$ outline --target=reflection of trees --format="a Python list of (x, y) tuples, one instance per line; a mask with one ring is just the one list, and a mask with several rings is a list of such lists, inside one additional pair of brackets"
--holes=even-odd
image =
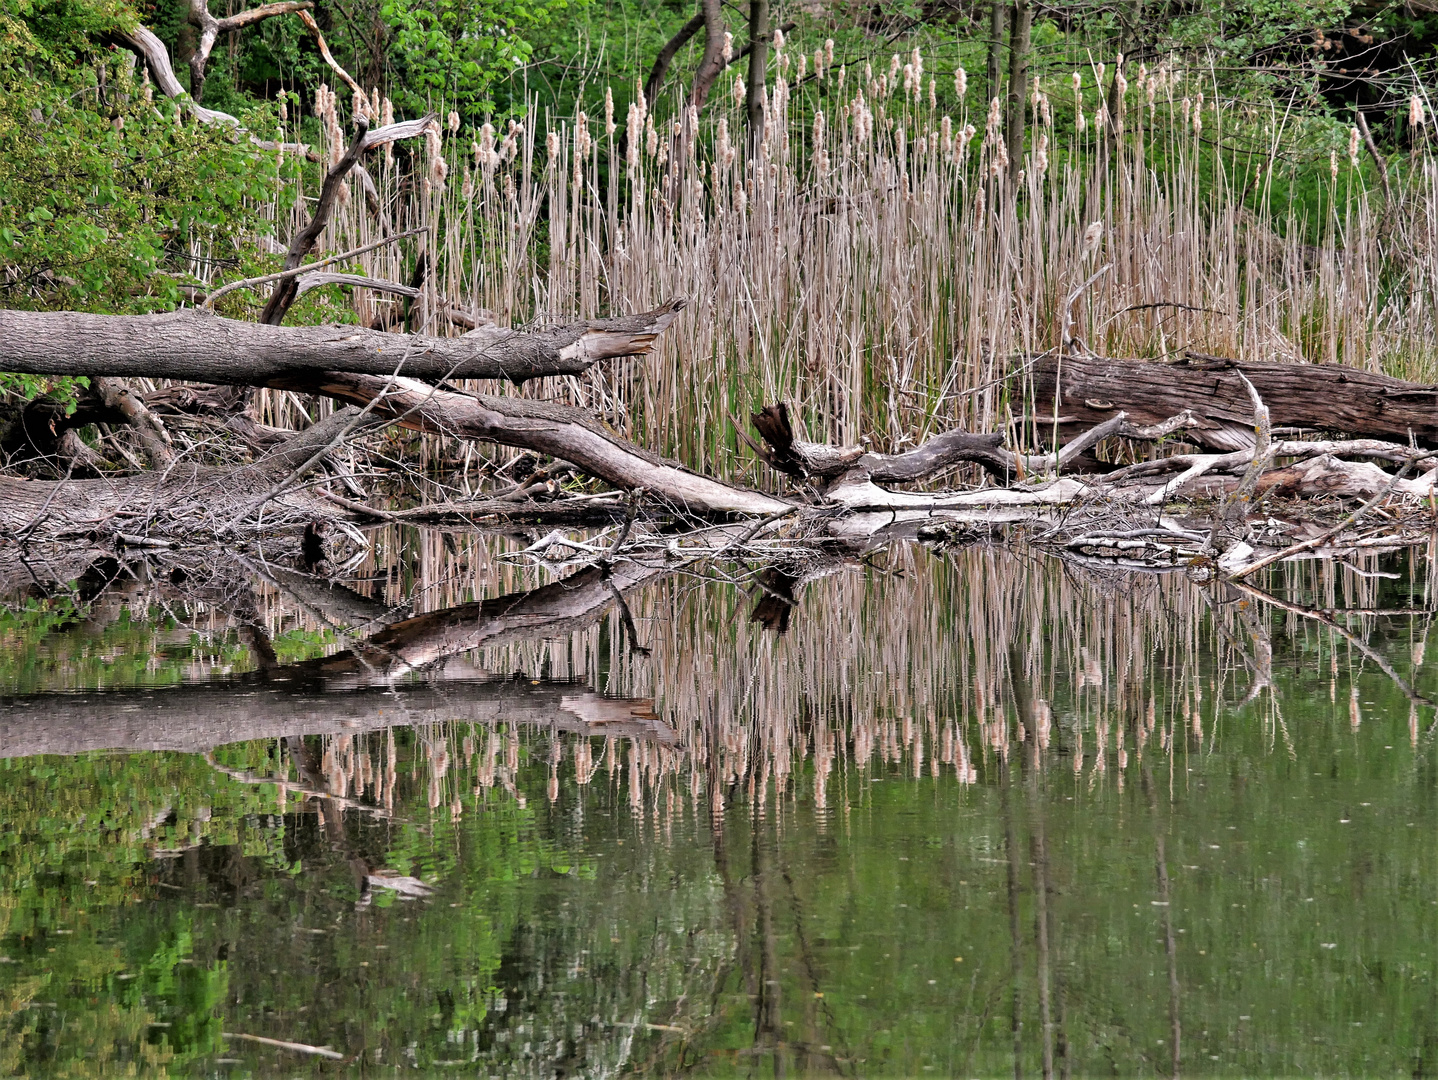
[[(881, 1038), (877, 1024), (905, 1025), (913, 1045), (952, 1047), (951, 1071), (1081, 1073), (1101, 1061), (1174, 1073), (1198, 1052), (1204, 995), (1190, 980), (1196, 957), (1181, 932), (1191, 924), (1180, 854), (1184, 761), (1237, 744), (1263, 761), (1265, 740), (1247, 731), (1254, 666), (1280, 685), (1301, 645), (1326, 665), (1348, 641), (1313, 619), (1284, 626), (1265, 607), (1212, 604), (1182, 577), (1113, 584), (976, 550), (942, 560), (898, 550), (875, 573), (839, 572), (791, 590), (780, 617), (747, 618), (755, 599), (687, 577), (631, 581), (628, 629), (602, 574), (392, 621), (334, 655), (171, 690), (35, 699), (52, 723), (38, 735), (11, 701), (1, 706), (7, 748), (76, 733), (97, 746), (140, 729), (106, 726), (107, 717), (140, 717), (155, 743), (200, 747), (238, 731), (282, 740), (219, 747), (168, 782), (205, 797), (137, 802), (127, 887), (143, 891), (147, 865), (163, 893), (231, 905), (252, 941), (225, 940), (250, 958), (235, 979), (256, 1032), (395, 1058), (415, 1030), (427, 1062), (461, 1056), (524, 1076), (634, 1068), (860, 1075), (930, 1063)], [(852, 957), (835, 943), (904, 915), (845, 907), (897, 887), (933, 890), (953, 907), (927, 915), (953, 998), (935, 1007), (924, 979), (867, 946)], [(900, 812), (937, 836), (922, 870), (894, 869), (898, 838), (862, 834)], [(302, 972), (295, 990), (269, 988), (255, 955), (289, 956)], [(1320, 607), (1333, 568), (1294, 570), (1288, 592)], [(278, 574), (255, 594), (254, 624), (270, 626), (286, 597)], [(423, 881), (436, 895), (410, 903), (371, 881), (389, 874)], [(1397, 671), (1381, 622), (1350, 630)], [(415, 971), (378, 970), (379, 944), (408, 949)], [(1381, 609), (1380, 580), (1361, 578), (1343, 598)], [(1135, 822), (1138, 846), (1105, 836), (1118, 807)], [(372, 1029), (337, 1029), (325, 1017), (373, 1014), (391, 1008)], [(203, 939), (212, 966), (225, 934), (217, 921)], [(1341, 731), (1349, 731), (1346, 692), (1336, 702)], [(858, 1003), (873, 984), (892, 1001)], [(325, 595), (306, 595), (306, 611), (322, 613)]]

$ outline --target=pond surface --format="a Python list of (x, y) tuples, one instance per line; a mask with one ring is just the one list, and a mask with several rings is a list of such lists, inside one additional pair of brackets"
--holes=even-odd
[(264, 561), (260, 553), (33, 564), (8, 580), (0, 647), (0, 1075), (376, 1075), (397, 1069), (464, 1076), (743, 1075), (1438, 1075), (1438, 760), (1434, 739), (1433, 551), (1277, 568), (1258, 594), (1172, 576), (1115, 573), (1001, 549), (894, 547), (802, 572), (627, 568), (555, 581), (504, 559), (505, 541), (394, 532), (338, 586)]

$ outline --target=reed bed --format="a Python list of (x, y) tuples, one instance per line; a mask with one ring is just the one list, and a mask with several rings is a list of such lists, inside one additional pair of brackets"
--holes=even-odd
[[(1037, 80), (1028, 104), (1021, 160), (1010, 161), (998, 105), (970, 112), (964, 72), (928, 73), (917, 50), (881, 68), (848, 69), (778, 49), (772, 66), (765, 142), (746, 145), (741, 88), (715, 94), (705, 114), (652, 115), (637, 96), (624, 117), (611, 88), (603, 116), (531, 114), (499, 130), (462, 131), (453, 113), (413, 155), (391, 150), (373, 171), (376, 199), (353, 192), (325, 235), (330, 252), (362, 245), (392, 229), (426, 227), (429, 332), (460, 333), (437, 314), (443, 305), (518, 327), (646, 308), (678, 294), (692, 302), (651, 355), (534, 391), (593, 408), (634, 438), (704, 469), (735, 476), (754, 467), (739, 458), (732, 424), (759, 402), (791, 401), (813, 438), (896, 448), (953, 425), (989, 431), (1027, 413), (1022, 391), (1026, 356), (1057, 346), (1069, 296), (1104, 267), (1075, 303), (1078, 337), (1100, 355), (1165, 358), (1193, 351), (1235, 357), (1349, 364), (1419, 379), (1435, 376), (1434, 282), (1438, 280), (1438, 171), (1424, 135), (1427, 109), (1416, 97), (1409, 116), (1415, 150), (1390, 165), (1392, 200), (1366, 183), (1367, 158), (1359, 137), (1219, 97), (1205, 71), (1113, 64)], [(365, 274), (403, 280), (417, 253), (392, 247), (361, 257)], [(322, 158), (335, 161), (345, 140), (337, 98), (321, 93)], [(270, 212), (282, 237), (301, 219), (302, 185), (280, 183)], [(359, 289), (349, 303), (362, 321), (390, 301)], [(269, 393), (266, 407), (279, 422), (300, 403)], [(1300, 204), (1288, 195), (1306, 183), (1317, 195)]]

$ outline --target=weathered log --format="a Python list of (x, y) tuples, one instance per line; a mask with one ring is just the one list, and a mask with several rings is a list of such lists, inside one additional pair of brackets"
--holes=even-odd
[(1413, 383), (1345, 366), (1235, 361), (1193, 354), (1177, 362), (1138, 361), (1080, 357), (1041, 356), (1032, 367), (1036, 414), (1053, 415), (1056, 379), (1062, 392), (1056, 410), (1064, 431), (1096, 424), (1123, 410), (1137, 424), (1152, 424), (1190, 409), (1198, 422), (1187, 427), (1187, 438), (1211, 450), (1230, 451), (1253, 446), (1253, 405), (1236, 372), (1240, 367), (1266, 403), (1274, 428), (1305, 428), (1408, 442), (1411, 437), (1424, 447), (1438, 446), (1438, 387)]
[(765, 515), (791, 511), (792, 503), (699, 474), (644, 450), (606, 428), (588, 413), (551, 402), (446, 391), (409, 379), (385, 379), (374, 376), (331, 372), (317, 377), (271, 380), (269, 385), (366, 405), (376, 401), (374, 412), (414, 430), (481, 440), (534, 451), (568, 461), (589, 475), (621, 489), (643, 488), (656, 499), (693, 512)]
[(156, 315), (128, 316), (0, 310), (0, 371), (51, 376), (76, 375), (161, 378), (235, 385), (262, 385), (281, 376), (336, 371), (386, 376), (397, 369), (414, 378), (502, 378), (518, 383), (544, 376), (581, 374), (599, 360), (644, 354), (685, 304), (676, 299), (650, 312), (571, 324), (546, 331), (524, 332), (486, 326), (457, 338), (391, 335), (354, 326), (284, 327), (231, 320), (193, 309)]
[(278, 493), (274, 488), (346, 432), (359, 416), (358, 409), (342, 409), (277, 448), (272, 454), (251, 466), (234, 469), (213, 468), (185, 462), (125, 477), (88, 480), (34, 481), (0, 474), (0, 536), (24, 541), (96, 536), (204, 538), (225, 535), (274, 496), (279, 507), (272, 518), (322, 513), (314, 499), (301, 492)]

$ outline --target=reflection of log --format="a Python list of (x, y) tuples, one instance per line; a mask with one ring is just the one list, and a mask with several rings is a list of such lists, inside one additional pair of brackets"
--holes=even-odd
[[(674, 732), (654, 715), (651, 702), (624, 702), (605, 698), (581, 685), (486, 679), (483, 672), (456, 664), (445, 674), (434, 670), (444, 662), (476, 649), (558, 637), (593, 624), (623, 591), (664, 575), (665, 571), (624, 562), (607, 574), (596, 567), (542, 588), (426, 614), (391, 625), (349, 652), (206, 684), (81, 694), (47, 693), (0, 699), (0, 757), (107, 749), (169, 749), (195, 751), (235, 741), (305, 734), (337, 733), (436, 721), (542, 723), (566, 731), (675, 741)], [(408, 683), (402, 677), (424, 667), (437, 675), (427, 683)]]
[(652, 703), (611, 700), (584, 687), (560, 683), (533, 684), (528, 680), (470, 680), (336, 689), (327, 680), (289, 681), (282, 678), (250, 678), (191, 686), (87, 693), (48, 693), (0, 700), (0, 758), (110, 750), (197, 752), (235, 742), (311, 734), (349, 734), (391, 726), (438, 722), (530, 724), (581, 734), (622, 736), (676, 743), (676, 733), (652, 714)]
[[(1155, 423), (1188, 409), (1199, 419), (1186, 437), (1214, 450), (1234, 450), (1253, 445), (1252, 402), (1235, 372), (1239, 365), (1233, 361), (1194, 356), (1174, 364), (1067, 356), (1060, 363), (1053, 357), (1040, 358), (1034, 365), (1035, 411), (1040, 418), (1053, 415), (1055, 376), (1060, 380), (1062, 397), (1057, 411), (1066, 429), (1097, 424), (1122, 409), (1138, 424)], [(1245, 361), (1241, 366), (1269, 409), (1274, 427), (1302, 427), (1408, 442), (1410, 432), (1423, 445), (1438, 446), (1438, 389), (1344, 366)]]

